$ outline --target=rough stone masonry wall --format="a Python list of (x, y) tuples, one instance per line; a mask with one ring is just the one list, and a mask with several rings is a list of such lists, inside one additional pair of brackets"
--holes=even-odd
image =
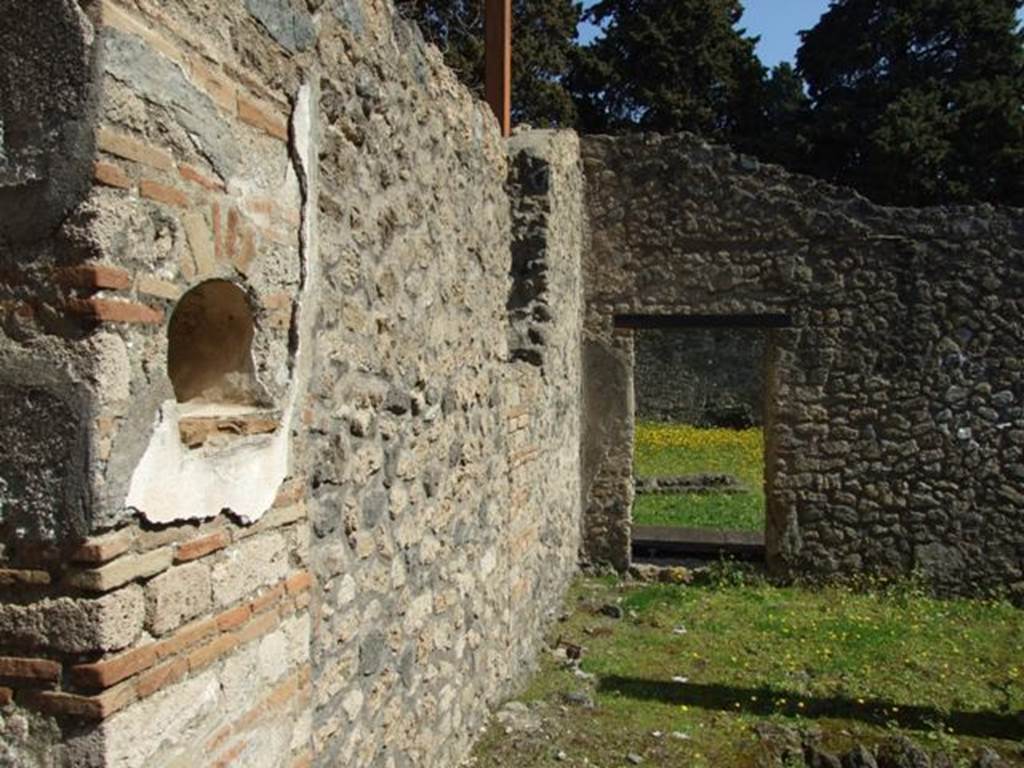
[(762, 418), (764, 347), (764, 332), (756, 329), (704, 328), (686, 328), (671, 330), (646, 329), (635, 334), (634, 382), (637, 419), (717, 427), (737, 428), (760, 425)]
[[(770, 369), (766, 415), (769, 562), (779, 571), (827, 577), (919, 572), (937, 588), (962, 593), (1010, 592), (1024, 598), (1024, 214), (987, 207), (916, 210), (878, 208), (853, 193), (784, 172), (684, 135), (585, 139), (583, 151), (593, 246), (586, 251), (585, 380), (610, 382), (599, 398), (588, 397), (585, 445), (629, 436), (633, 414), (629, 332), (614, 320), (627, 315), (685, 316), (754, 315), (790, 326), (769, 331)], [(585, 466), (587, 546), (592, 560), (628, 561), (629, 484), (621, 482), (628, 453), (608, 453)]]
[(510, 142), (509, 192), (512, 203), (512, 289), (508, 303), (510, 326), (510, 353), (514, 362), (514, 405), (510, 413), (509, 466), (511, 493), (508, 528), (512, 538), (506, 550), (513, 582), (511, 600), (532, 606), (513, 615), (508, 637), (518, 667), (531, 665), (538, 652), (543, 629), (560, 607), (552, 597), (564, 591), (565, 574), (576, 569), (581, 543), (581, 515), (543, 513), (546, 508), (581, 510), (580, 466), (581, 412), (582, 254), (589, 242), (578, 136), (570, 132), (532, 131), (516, 135)]
[[(492, 703), (516, 685), (575, 565), (579, 540), (578, 417), (581, 208), (582, 183), (573, 139), (557, 135), (519, 139), (552, 183), (525, 190), (485, 105), (475, 102), (388, 2), (256, 0), (0, 1), (0, 78), (0, 435), (7, 449), (0, 460), (0, 761), (25, 766), (329, 765), (378, 766), (456, 765)], [(253, 313), (250, 402), (177, 403), (168, 374), (168, 322), (185, 292), (211, 281), (239, 288)], [(510, 241), (527, 238), (551, 267), (533, 360), (512, 360)]]

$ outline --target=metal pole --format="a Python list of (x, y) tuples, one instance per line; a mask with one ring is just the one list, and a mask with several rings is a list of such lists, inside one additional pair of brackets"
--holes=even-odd
[(511, 0), (485, 0), (485, 45), (486, 49), (485, 86), (486, 99), (498, 119), (502, 135), (507, 138), (511, 133), (511, 67), (512, 13)]

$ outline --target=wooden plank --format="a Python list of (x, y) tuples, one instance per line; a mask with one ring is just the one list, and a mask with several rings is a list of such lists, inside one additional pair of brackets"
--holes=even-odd
[(502, 136), (507, 137), (511, 135), (511, 121), (512, 13), (511, 0), (486, 0), (485, 43), (486, 51), (485, 60), (485, 91), (486, 99), (498, 119)]
[(624, 314), (615, 316), (614, 325), (617, 330), (679, 329), (692, 328), (751, 328), (756, 329), (779, 328), (790, 328), (793, 324), (789, 314), (775, 313), (759, 314), (713, 315), (642, 315)]

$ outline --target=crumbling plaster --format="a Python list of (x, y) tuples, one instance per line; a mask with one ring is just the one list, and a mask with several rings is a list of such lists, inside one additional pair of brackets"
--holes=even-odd
[[(308, 384), (314, 340), (314, 322), (318, 309), (320, 268), (317, 232), (318, 191), (317, 128), (314, 110), (319, 92), (315, 79), (300, 89), (292, 117), (291, 134), (295, 179), (302, 191), (302, 220), (299, 250), (301, 282), (293, 321), (297, 327), (290, 357), (288, 384), (283, 397), (280, 423), (271, 436), (228, 446), (216, 452), (197, 453), (181, 442), (179, 426), (180, 413), (192, 413), (173, 400), (164, 401), (160, 406), (150, 442), (133, 473), (124, 506), (138, 511), (149, 523), (164, 524), (182, 520), (212, 518), (227, 510), (245, 523), (254, 523), (271, 507), (284, 480), (292, 473), (291, 443), (301, 401)], [(230, 413), (230, 409), (213, 407), (213, 413)]]
[[(580, 544), (579, 507), (581, 254), (586, 237), (578, 143), (572, 134), (545, 132), (504, 141), (488, 108), (471, 97), (418, 32), (385, 2), (350, 0), (322, 3), (101, 0), (88, 3), (97, 86), (87, 186), (53, 233), (39, 232), (32, 269), (15, 266), (14, 249), (3, 245), (1, 368), (13, 402), (20, 402), (32, 370), (58, 370), (38, 386), (85, 403), (52, 439), (24, 427), (54, 403), (12, 413), (12, 438), (24, 447), (8, 475), (39, 477), (32, 455), (61, 461), (59, 477), (77, 477), (78, 523), (52, 496), (65, 488), (15, 489), (5, 510), (3, 566), (24, 589), (0, 587), (0, 656), (48, 676), (41, 690), (19, 679), (3, 713), (42, 712), (41, 742), (7, 742), (23, 761), (132, 766), (192, 764), (407, 766), (458, 764), (492, 704), (520, 685), (575, 568)], [(238, 404), (176, 403), (167, 374), (167, 322), (182, 294), (207, 280), (230, 280), (244, 291), (254, 312), (253, 370), (270, 405), (250, 421)], [(525, 278), (511, 267), (513, 239), (520, 259), (544, 272), (525, 317), (510, 314), (509, 296)], [(521, 329), (530, 346), (529, 360), (514, 357), (508, 344)], [(42, 509), (53, 516), (46, 528), (20, 529)]]
[[(6, 189), (53, 215), (25, 241), (0, 239), (0, 436), (17, 448), (3, 458), (0, 659), (11, 687), (0, 688), (3, 718), (23, 718), (30, 730), (0, 736), (5, 753), (28, 766), (343, 765), (373, 768), (458, 765), (493, 705), (516, 690), (530, 670), (580, 559), (629, 565), (634, 340), (621, 315), (779, 315), (790, 321), (769, 333), (769, 537), (771, 563), (786, 573), (841, 577), (863, 570), (903, 575), (915, 568), (949, 591), (1018, 592), (1021, 573), (1022, 382), (1019, 345), (1024, 227), (1018, 212), (987, 209), (921, 212), (878, 209), (855, 195), (765, 167), (687, 136), (580, 139), (568, 132), (528, 132), (503, 141), (492, 114), (460, 85), (437, 51), (385, 0), (172, 0), (39, 0), (52, 14), (11, 15), (33, 40), (73, 30), (69, 56), (42, 70), (71, 107), (31, 119), (86, 124), (87, 163), (61, 156), (60, 135), (40, 133), (37, 162), (78, 180), (54, 199), (27, 181)], [(231, 280), (246, 293), (254, 314), (253, 371), (274, 407), (250, 423), (233, 411), (220, 430), (210, 403), (180, 411), (167, 376), (167, 320), (183, 293), (206, 280)], [(0, 61), (7, 83), (23, 64), (18, 42)]]

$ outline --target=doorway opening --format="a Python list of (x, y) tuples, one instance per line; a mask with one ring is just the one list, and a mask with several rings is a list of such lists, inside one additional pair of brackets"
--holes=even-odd
[(722, 556), (758, 560), (764, 559), (768, 477), (766, 462), (773, 375), (771, 329), (789, 324), (782, 316), (736, 318), (722, 317), (639, 318), (633, 320), (634, 356), (634, 415), (632, 536), (634, 554), (639, 558), (683, 556)]

